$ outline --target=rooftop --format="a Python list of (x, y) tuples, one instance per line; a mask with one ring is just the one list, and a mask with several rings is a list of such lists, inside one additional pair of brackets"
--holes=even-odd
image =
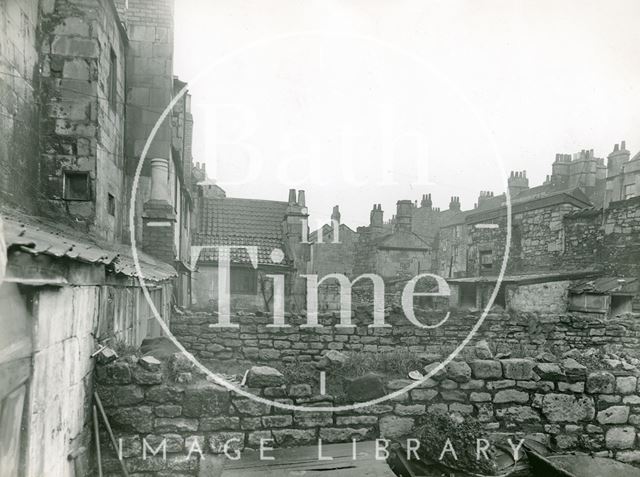
[[(288, 206), (287, 202), (263, 200), (232, 198), (203, 198), (202, 203), (202, 208), (199, 212), (198, 228), (193, 235), (193, 246), (217, 245), (258, 246), (258, 264), (272, 264), (270, 257), (271, 252), (275, 247), (285, 250), (284, 243), (283, 221)], [(231, 263), (250, 263), (247, 252), (243, 250), (232, 251)], [(201, 252), (199, 262), (217, 262), (217, 250), (206, 249)]]

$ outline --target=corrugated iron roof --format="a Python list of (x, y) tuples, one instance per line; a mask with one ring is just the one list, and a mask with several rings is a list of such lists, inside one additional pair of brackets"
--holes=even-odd
[[(283, 224), (288, 204), (285, 202), (262, 200), (231, 198), (204, 198), (202, 202), (202, 208), (199, 212), (198, 229), (193, 236), (193, 245), (198, 246), (228, 245), (243, 246), (258, 246), (258, 264), (271, 264), (270, 255), (274, 248), (285, 250)], [(232, 263), (250, 263), (246, 250), (233, 250), (231, 256)], [(199, 262), (217, 262), (217, 250), (206, 249), (201, 252)]]
[[(92, 263), (105, 265), (109, 271), (136, 278), (138, 276), (130, 250), (126, 245), (116, 244), (102, 245), (88, 235), (76, 230), (66, 230), (63, 226), (51, 224), (44, 220), (23, 216), (18, 217), (3, 213), (2, 217), (5, 239), (7, 248), (19, 247), (22, 251), (36, 255), (43, 254), (59, 258), (67, 258), (86, 263)], [(140, 265), (145, 279), (152, 281), (165, 281), (178, 275), (171, 265), (159, 261), (139, 251)]]
[(574, 294), (582, 294), (587, 293), (592, 294), (615, 295), (636, 295), (640, 290), (640, 282), (635, 278), (602, 277), (597, 279), (587, 280), (582, 280), (573, 284), (568, 290)]

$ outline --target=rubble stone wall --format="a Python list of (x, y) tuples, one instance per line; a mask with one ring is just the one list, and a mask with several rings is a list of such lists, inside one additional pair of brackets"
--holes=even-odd
[[(169, 358), (168, 363), (122, 358), (97, 368), (97, 390), (122, 450), (129, 472), (160, 476), (175, 472), (185, 475), (198, 475), (201, 456), (207, 461), (230, 458), (261, 446), (275, 448), (323, 443), (361, 441), (375, 438), (398, 439), (408, 436), (418, 438), (414, 431), (427, 409), (473, 417), (482, 423), (487, 438), (536, 436), (558, 451), (573, 449), (584, 450), (630, 462), (640, 462), (637, 433), (640, 426), (640, 398), (636, 368), (625, 363), (625, 369), (589, 371), (570, 357), (559, 363), (517, 359), (480, 359), (476, 357), (467, 361), (453, 361), (442, 371), (413, 389), (383, 403), (337, 412), (287, 409), (268, 403), (260, 403), (217, 385), (195, 372), (188, 360), (180, 353)], [(331, 406), (339, 404), (331, 395), (317, 395), (307, 383), (286, 383), (283, 375), (273, 368), (253, 367), (248, 374), (245, 391), (279, 403), (302, 406)], [(401, 379), (382, 379), (367, 375), (357, 387), (366, 390), (367, 384), (379, 379), (385, 393), (402, 389), (412, 382)], [(103, 466), (108, 475), (119, 471), (116, 455), (105, 435), (102, 441)]]
[[(287, 327), (268, 327), (274, 320), (269, 316), (244, 315), (231, 317), (231, 322), (240, 325), (236, 328), (211, 329), (210, 325), (217, 322), (217, 317), (211, 314), (189, 312), (173, 316), (171, 323), (172, 332), (187, 349), (199, 358), (222, 360), (228, 359), (270, 363), (318, 360), (324, 352), (331, 349), (347, 352), (381, 352), (403, 350), (415, 352), (441, 352), (453, 349), (466, 337), (479, 318), (479, 313), (452, 311), (450, 318), (437, 329), (421, 329), (411, 324), (401, 313), (390, 312), (385, 321), (393, 326), (385, 328), (369, 328), (373, 321), (369, 313), (357, 311), (352, 317), (353, 328), (339, 328), (339, 313), (320, 314), (321, 328), (300, 328), (306, 321), (306, 317), (286, 316)], [(605, 318), (597, 314), (576, 313), (556, 314), (491, 312), (472, 340), (487, 340), (494, 350), (499, 352), (519, 350), (526, 355), (534, 355), (543, 350), (561, 353), (571, 349), (584, 349), (592, 347), (605, 347), (615, 351), (637, 351), (640, 347), (640, 322), (637, 315)], [(433, 312), (425, 323), (437, 324), (443, 317), (445, 312)]]

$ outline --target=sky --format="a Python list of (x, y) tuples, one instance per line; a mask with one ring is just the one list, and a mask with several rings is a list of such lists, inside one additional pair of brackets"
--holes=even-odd
[(176, 0), (174, 73), (190, 84), (194, 122), (194, 161), (206, 164), (209, 175), (232, 197), (287, 200), (289, 188), (305, 189), (311, 224), (328, 220), (333, 206), (339, 204), (343, 223), (354, 227), (367, 224), (373, 203), (381, 203), (387, 220), (395, 212), (397, 200), (420, 200), (422, 194), (431, 193), (435, 207), (448, 208), (450, 197), (459, 195), (463, 210), (474, 207), (480, 189), (503, 193), (510, 170), (526, 170), (531, 186), (539, 185), (550, 172), (555, 155), (593, 148), (597, 157), (606, 157), (622, 139), (634, 155), (640, 148), (640, 3), (636, 1), (564, 1), (270, 0)]

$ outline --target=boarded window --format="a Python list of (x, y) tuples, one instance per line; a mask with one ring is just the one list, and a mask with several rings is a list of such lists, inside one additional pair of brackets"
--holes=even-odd
[(231, 282), (230, 289), (232, 294), (257, 294), (257, 274), (255, 270), (242, 268), (231, 268)]
[(489, 270), (493, 269), (493, 254), (492, 250), (483, 250), (485, 251), (480, 251), (480, 265), (482, 270)]
[(87, 172), (66, 171), (64, 174), (64, 181), (63, 185), (64, 197), (65, 200), (77, 200), (84, 201), (91, 200), (90, 185), (89, 173)]

